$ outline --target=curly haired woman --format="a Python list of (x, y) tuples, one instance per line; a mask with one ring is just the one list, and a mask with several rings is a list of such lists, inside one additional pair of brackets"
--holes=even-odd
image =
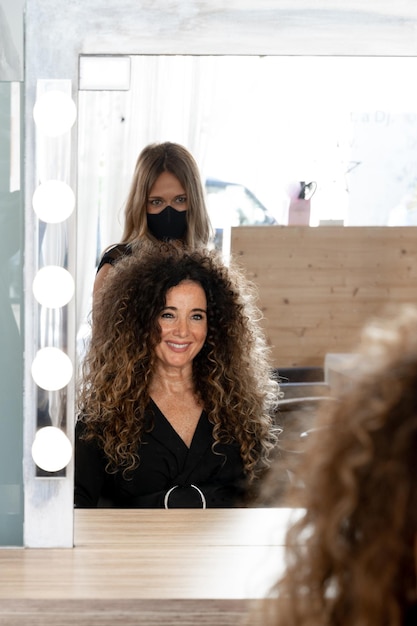
[(259, 478), (269, 465), (270, 453), (276, 442), (273, 414), (278, 397), (278, 383), (273, 379), (268, 362), (268, 351), (258, 322), (260, 317), (250, 285), (238, 270), (225, 267), (215, 252), (187, 250), (178, 243), (141, 244), (139, 249), (119, 261), (109, 275), (93, 314), (93, 334), (84, 365), (84, 374), (79, 400), (80, 416), (76, 426), (75, 479), (75, 506), (96, 507), (107, 497), (118, 507), (157, 508), (231, 507), (244, 505)]
[[(289, 529), (286, 544), (286, 570), (271, 594), (251, 616), (249, 623), (270, 626), (402, 626), (417, 624), (417, 310), (409, 305), (369, 324), (364, 330), (355, 365), (346, 375), (343, 390), (336, 389), (335, 401), (324, 404), (311, 433), (292, 490), (292, 502), (304, 509), (303, 517)], [(273, 479), (267, 486), (272, 489)]]

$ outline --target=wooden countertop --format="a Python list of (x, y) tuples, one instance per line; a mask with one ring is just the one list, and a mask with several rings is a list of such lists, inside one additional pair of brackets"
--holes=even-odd
[[(282, 567), (285, 532), (291, 510), (267, 507), (263, 509), (153, 510), (119, 510), (113, 509), (75, 510), (74, 549), (0, 549), (0, 624), (15, 625), (20, 624), (65, 626), (69, 624), (171, 624), (212, 623), (202, 620), (202, 615), (211, 614), (215, 625), (237, 623), (236, 618), (244, 614), (251, 599), (262, 597)], [(178, 616), (178, 610), (188, 615), (191, 621), (169, 621), (168, 616)], [(127, 621), (135, 616), (136, 621)]]
[(287, 523), (291, 515), (297, 515), (297, 511), (284, 508), (237, 508), (233, 509), (178, 509), (161, 510), (149, 509), (75, 509), (75, 526), (74, 545), (79, 548), (129, 544), (149, 546), (150, 541), (157, 545), (211, 546), (252, 546), (283, 545)]

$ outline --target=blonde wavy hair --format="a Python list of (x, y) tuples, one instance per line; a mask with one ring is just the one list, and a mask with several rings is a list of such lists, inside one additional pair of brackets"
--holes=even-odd
[(184, 242), (191, 248), (204, 247), (208, 245), (213, 233), (205, 202), (205, 195), (198, 167), (194, 158), (188, 150), (179, 144), (168, 142), (150, 144), (145, 147), (138, 156), (131, 185), (125, 207), (125, 222), (122, 243), (130, 243), (139, 239), (157, 241), (147, 228), (147, 203), (151, 190), (159, 176), (164, 172), (169, 172), (177, 178), (186, 192), (188, 202), (187, 217), (187, 229)]
[[(381, 319), (370, 322), (364, 330), (355, 366), (346, 376), (343, 389), (336, 396), (335, 401), (323, 404), (310, 435), (286, 503), (305, 509), (303, 517), (290, 528), (286, 541), (286, 572), (277, 582), (268, 598), (255, 607), (248, 623), (269, 626), (402, 626), (408, 607), (417, 601), (415, 550), (417, 531), (417, 309), (411, 305), (385, 312)], [(264, 491), (273, 489), (274, 479), (282, 469), (277, 465), (272, 472)]]
[(208, 330), (205, 344), (193, 361), (193, 375), (195, 390), (212, 424), (215, 443), (238, 442), (249, 483), (264, 472), (270, 461), (270, 454), (276, 443), (277, 435), (273, 420), (279, 389), (269, 363), (269, 352), (260, 325), (261, 314), (256, 305), (256, 290), (237, 267), (226, 268), (215, 251), (190, 251), (178, 243), (140, 244), (131, 256), (121, 259), (108, 276), (93, 311), (91, 343), (83, 364), (82, 383), (78, 398), (80, 417), (86, 424), (86, 439), (96, 439), (108, 458), (108, 472), (122, 470), (127, 473), (139, 464), (138, 448), (144, 431), (144, 415), (150, 399), (149, 388), (155, 365), (155, 347), (160, 339), (158, 317), (165, 305), (167, 291), (184, 280), (197, 281), (203, 288), (207, 298), (207, 318)]

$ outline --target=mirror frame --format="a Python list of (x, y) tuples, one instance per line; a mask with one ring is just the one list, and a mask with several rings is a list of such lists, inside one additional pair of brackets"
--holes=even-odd
[[(254, 55), (417, 56), (417, 5), (414, 0), (374, 0), (366, 3), (358, 0), (227, 0), (175, 0), (168, 11), (163, 0), (87, 0), (27, 0), (25, 22), (26, 43), (25, 58), (25, 219), (26, 227), (25, 250), (25, 307), (27, 312), (25, 330), (24, 469), (25, 505), (25, 547), (71, 547), (73, 543), (73, 465), (68, 466), (65, 479), (36, 479), (30, 452), (36, 425), (36, 390), (30, 374), (30, 365), (34, 357), (36, 342), (36, 325), (33, 312), (32, 285), (37, 256), (35, 237), (36, 223), (31, 203), (36, 184), (35, 176), (36, 166), (35, 134), (32, 114), (38, 79), (71, 79), (73, 98), (77, 104), (79, 54), (131, 54)], [(75, 191), (77, 176), (77, 125), (72, 129), (71, 186)], [(70, 351), (75, 354), (74, 318), (67, 329)], [(70, 241), (75, 255), (76, 219)], [(68, 415), (67, 425), (69, 434), (73, 429), (73, 416)], [(74, 317), (75, 306), (68, 313)]]

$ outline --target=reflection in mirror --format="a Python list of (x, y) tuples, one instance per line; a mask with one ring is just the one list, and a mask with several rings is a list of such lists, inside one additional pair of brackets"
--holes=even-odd
[[(80, 57), (87, 63), (89, 58), (95, 61), (96, 82), (92, 85), (85, 82), (79, 94), (78, 217), (78, 294), (78, 326), (82, 344), (82, 330), (91, 306), (91, 294), (97, 260), (105, 247), (120, 240), (123, 223), (123, 208), (138, 153), (147, 143), (169, 140), (184, 144), (196, 158), (206, 183), (207, 198), (214, 226), (219, 229), (246, 223), (308, 224), (312, 226), (341, 223), (347, 226), (416, 224), (417, 220), (417, 152), (417, 103), (411, 82), (403, 79), (416, 73), (417, 58), (395, 57), (166, 56), (129, 56), (130, 76), (123, 71), (123, 88), (110, 82), (109, 57)], [(303, 185), (316, 185), (315, 193), (302, 197)]]
[[(138, 154), (149, 142), (172, 141), (185, 145), (196, 158), (205, 181), (208, 207), (218, 236), (230, 227), (245, 224), (378, 226), (417, 224), (417, 154), (417, 104), (412, 85), (402, 79), (415, 73), (417, 61), (413, 58), (352, 57), (212, 56), (146, 56), (119, 57), (117, 65), (124, 68), (123, 79), (109, 71), (109, 57), (82, 57), (79, 98), (78, 185), (78, 279), (77, 284), (78, 348), (80, 360), (88, 340), (92, 287), (98, 261), (104, 248), (121, 240), (124, 206)], [(281, 418), (289, 425), (297, 423), (293, 414), (301, 410), (298, 401), (287, 405)], [(87, 83), (89, 58), (94, 62), (94, 83)], [(287, 427), (287, 444), (300, 434)], [(314, 384), (321, 387), (324, 381), (318, 380)]]

